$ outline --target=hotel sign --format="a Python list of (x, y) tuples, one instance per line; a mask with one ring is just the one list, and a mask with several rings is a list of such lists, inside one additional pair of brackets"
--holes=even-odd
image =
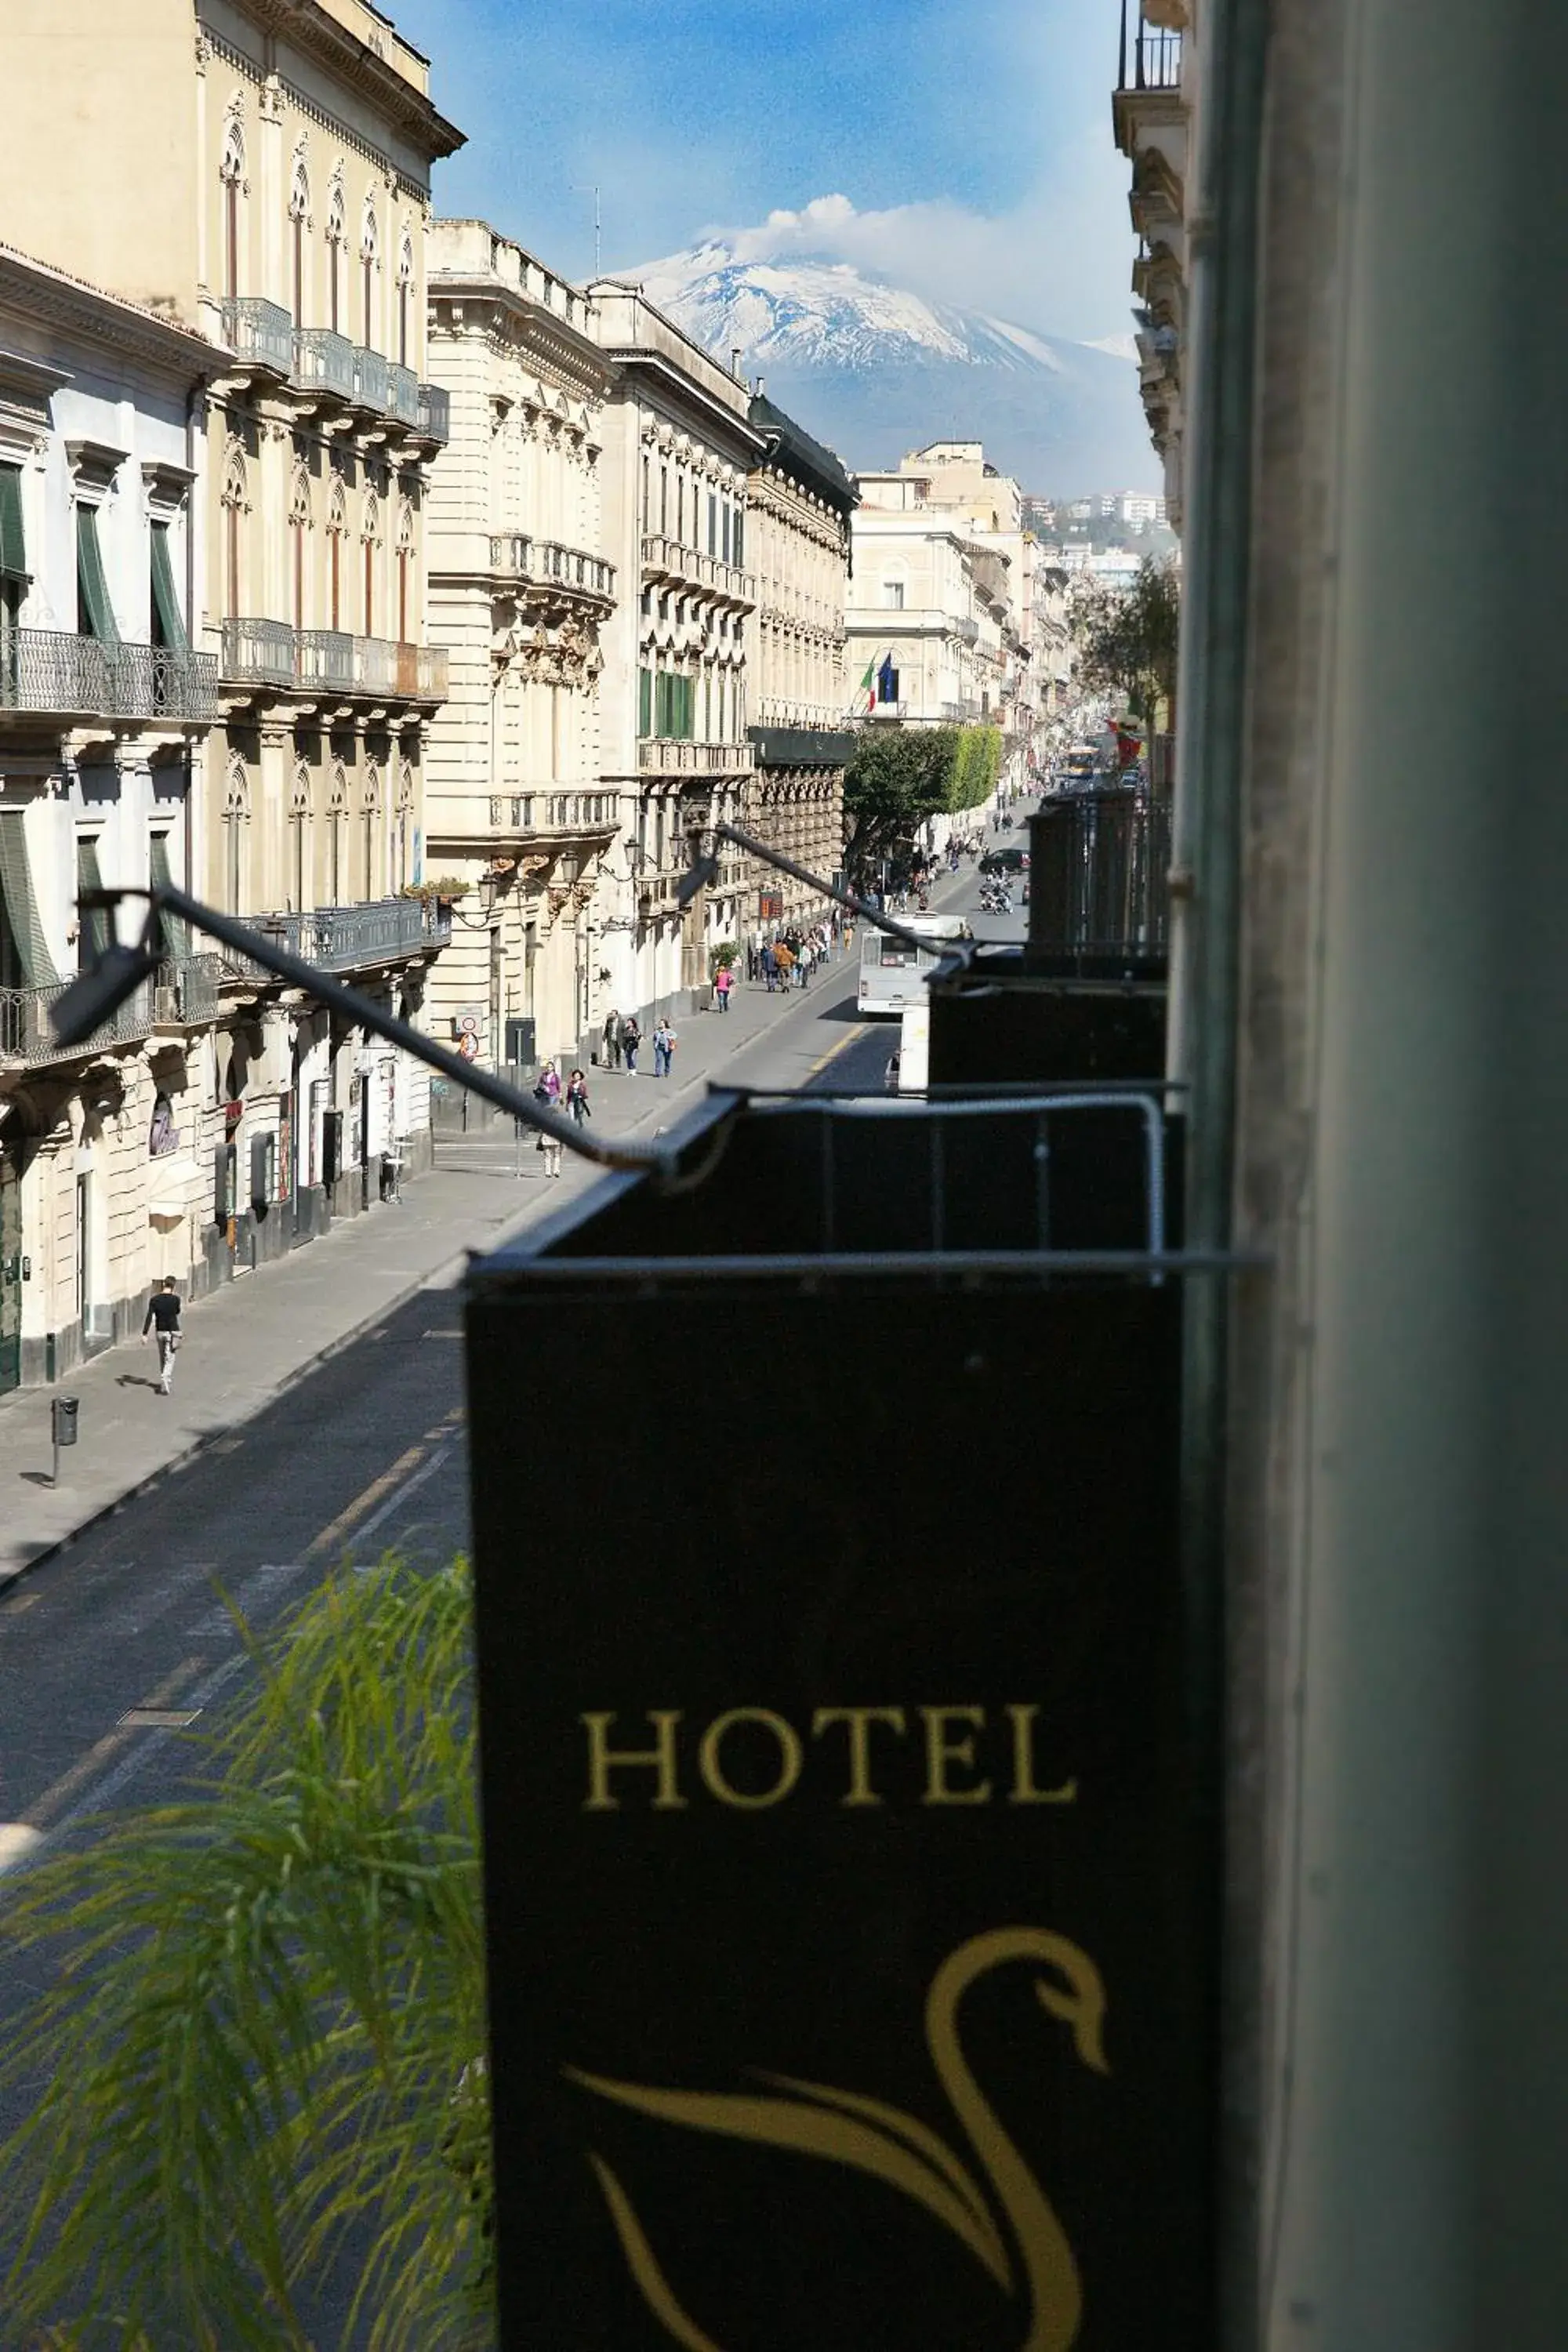
[[(468, 1306), (502, 2342), (648, 2352), (676, 2344), (723, 2352), (1209, 2352), (1214, 1864), (1202, 1829), (1175, 1519), (1179, 1286), (1061, 1291), (688, 1286), (560, 1291), (517, 1259), (471, 1277)], [(572, 1461), (593, 1432), (613, 1433), (615, 1466), (567, 1524), (539, 1519), (537, 1463)]]

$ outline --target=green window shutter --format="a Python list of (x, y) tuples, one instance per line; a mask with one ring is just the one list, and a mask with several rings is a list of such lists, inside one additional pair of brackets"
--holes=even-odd
[(119, 644), (120, 635), (107, 588), (97, 529), (96, 509), (80, 505), (76, 508), (79, 589), (81, 611), (86, 614), (87, 627), (81, 632), (107, 644)]
[(0, 810), (0, 894), (6, 927), (26, 986), (38, 987), (57, 984), (59, 977), (50, 956), (33, 891), (24, 829), (24, 813), (21, 809)]
[(26, 582), (30, 576), (26, 568), (21, 492), (21, 472), (18, 467), (0, 464), (0, 579)]
[(670, 675), (667, 672), (656, 672), (654, 688), (655, 698), (655, 734), (660, 737), (668, 736), (670, 731)]
[[(150, 841), (150, 881), (154, 887), (169, 885), (173, 882), (167, 833), (153, 833)], [(162, 917), (163, 930), (170, 957), (178, 962), (188, 960), (191, 952), (189, 929), (184, 921), (164, 912)]]
[(638, 671), (638, 734), (646, 739), (651, 731), (652, 707), (652, 673), (645, 667)]
[[(114, 935), (108, 908), (81, 908), (79, 905), (79, 966), (84, 970), (107, 950)], [(81, 837), (77, 843), (77, 887), (79, 899), (87, 893), (100, 890), (102, 887), (96, 840)]]
[(167, 524), (153, 524), (151, 533), (153, 606), (163, 646), (171, 649), (184, 651), (188, 643), (171, 558)]

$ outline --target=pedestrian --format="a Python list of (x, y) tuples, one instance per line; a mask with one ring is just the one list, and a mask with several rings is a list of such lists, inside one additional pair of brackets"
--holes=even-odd
[(174, 1276), (166, 1276), (149, 1298), (143, 1328), (143, 1336), (155, 1332), (160, 1371), (158, 1392), (165, 1396), (170, 1394), (174, 1359), (181, 1343), (181, 1304)]
[(790, 985), (795, 959), (790, 947), (783, 938), (775, 940), (773, 952), (774, 966), (779, 984), (786, 990)]
[(654, 1074), (656, 1078), (669, 1075), (676, 1041), (676, 1034), (666, 1020), (661, 1018), (655, 1030), (653, 1037), (654, 1054)]
[(809, 940), (803, 940), (797, 952), (795, 969), (797, 987), (804, 990), (808, 983), (813, 957), (813, 952)]
[(733, 973), (730, 964), (721, 964), (716, 972), (714, 983), (715, 993), (720, 1011), (724, 1013), (729, 1012), (731, 993), (733, 984)]
[(549, 1057), (542, 1066), (533, 1090), (534, 1098), (545, 1108), (552, 1109), (557, 1108), (562, 1091), (562, 1084), (555, 1060)]
[(580, 1127), (592, 1116), (587, 1084), (584, 1071), (579, 1067), (573, 1070), (567, 1084), (565, 1098), (567, 1109), (576, 1124)]
[(764, 943), (761, 951), (765, 985), (768, 993), (775, 992), (779, 976), (774, 943)]
[(603, 1033), (603, 1045), (605, 1066), (618, 1070), (621, 1066), (622, 1044), (622, 1024), (617, 1010), (611, 1008), (605, 1022)]
[(544, 1157), (543, 1176), (545, 1181), (560, 1180), (562, 1171), (562, 1142), (558, 1137), (541, 1133), (537, 1139), (536, 1150)]
[(621, 1045), (626, 1071), (632, 1075), (637, 1075), (637, 1056), (640, 1046), (642, 1034), (636, 1014), (627, 1014), (622, 1023)]

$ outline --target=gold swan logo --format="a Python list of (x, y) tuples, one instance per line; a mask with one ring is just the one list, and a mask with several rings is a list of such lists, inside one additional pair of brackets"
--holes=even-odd
[[(991, 1931), (963, 1943), (938, 1969), (925, 2003), (926, 2038), (935, 2074), (985, 2174), (1016, 2246), (1017, 2271), (983, 2189), (952, 2149), (920, 2121), (874, 2098), (790, 2076), (758, 2074), (779, 2095), (690, 2094), (620, 2082), (567, 2067), (568, 2078), (606, 2099), (672, 2124), (810, 2155), (873, 2175), (916, 2201), (956, 2237), (1009, 2295), (1027, 2294), (1028, 2328), (1019, 2352), (1067, 2352), (1078, 2337), (1083, 2298), (1078, 2267), (1063, 2228), (1030, 2170), (979, 2087), (960, 2049), (957, 2011), (964, 1992), (982, 1977), (1012, 1961), (1029, 1961), (1055, 1970), (1066, 1986), (1037, 1976), (1033, 1989), (1043, 2009), (1070, 2027), (1079, 2058), (1096, 2072), (1108, 2073), (1101, 2039), (1106, 1994), (1098, 1969), (1076, 1943), (1046, 1930), (1021, 1927)], [(686, 2352), (721, 2352), (721, 2347), (681, 2309), (624, 2188), (602, 2158), (589, 2154), (630, 2270), (651, 2312)]]

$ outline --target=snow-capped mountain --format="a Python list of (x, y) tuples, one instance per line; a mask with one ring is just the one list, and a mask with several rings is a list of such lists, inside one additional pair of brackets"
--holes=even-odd
[(768, 394), (855, 468), (892, 467), (905, 452), (942, 438), (982, 439), (988, 457), (1033, 493), (1052, 495), (1104, 486), (1154, 488), (1157, 472), (1138, 394), (1136, 372), (1120, 352), (1032, 332), (993, 316), (932, 303), (838, 262), (792, 257), (788, 262), (739, 259), (731, 247), (717, 240), (619, 275), (641, 283), (649, 299), (697, 341), (727, 360), (738, 346), (746, 373), (765, 377)]

